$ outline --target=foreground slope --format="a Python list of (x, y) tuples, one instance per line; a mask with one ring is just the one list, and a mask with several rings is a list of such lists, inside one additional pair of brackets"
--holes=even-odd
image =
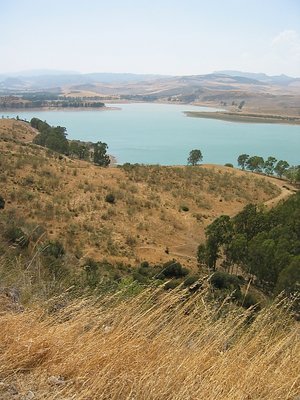
[(66, 306), (62, 296), (49, 303), (46, 311), (38, 308), (17, 314), (7, 313), (0, 315), (1, 330), (0, 335), (0, 399), (57, 399), (98, 400), (105, 399), (174, 400), (205, 399), (242, 400), (257, 399), (276, 400), (281, 399), (296, 400), (300, 390), (299, 333), (299, 324), (288, 316), (285, 304), (275, 304), (253, 316), (251, 311), (230, 310), (225, 302), (221, 306), (208, 299), (206, 289), (191, 297), (180, 290), (167, 293), (151, 289), (129, 299), (125, 293), (98, 299), (80, 300)]

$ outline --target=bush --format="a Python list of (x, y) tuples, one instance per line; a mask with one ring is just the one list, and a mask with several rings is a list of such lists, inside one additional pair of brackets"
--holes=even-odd
[(184, 281), (184, 286), (187, 287), (193, 285), (199, 278), (199, 277), (195, 275), (191, 275), (187, 277)]
[(170, 281), (165, 284), (164, 287), (165, 290), (171, 290), (176, 288), (180, 283), (180, 281), (176, 280), (174, 280), (174, 279)]
[(105, 201), (111, 204), (115, 204), (115, 196), (111, 193), (109, 194), (107, 194), (105, 198)]
[(233, 168), (233, 164), (231, 163), (225, 163), (225, 166), (232, 168)]
[(189, 274), (189, 270), (185, 268), (179, 263), (174, 260), (168, 262), (164, 264), (162, 269), (158, 276), (158, 279), (173, 278), (181, 278)]
[(251, 293), (247, 293), (243, 300), (242, 305), (246, 309), (251, 307), (253, 306), (257, 306), (255, 307), (260, 308), (260, 305), (258, 299)]
[(217, 271), (211, 276), (210, 281), (210, 282), (215, 288), (220, 289), (229, 289), (233, 290), (235, 289), (239, 289), (239, 280), (237, 276), (231, 275), (227, 273), (219, 271)]
[(9, 227), (5, 233), (5, 236), (7, 240), (17, 245), (22, 248), (28, 247), (29, 243), (29, 239), (25, 232), (19, 227), (18, 227), (14, 225), (10, 227)]
[(181, 205), (180, 207), (180, 211), (184, 211), (185, 212), (189, 211), (189, 207), (185, 205)]
[(61, 258), (65, 253), (65, 251), (62, 243), (57, 240), (53, 240), (55, 241), (50, 241), (43, 245), (43, 254), (46, 256), (54, 257), (56, 259)]
[(4, 209), (5, 205), (5, 201), (3, 197), (0, 195), (0, 209)]

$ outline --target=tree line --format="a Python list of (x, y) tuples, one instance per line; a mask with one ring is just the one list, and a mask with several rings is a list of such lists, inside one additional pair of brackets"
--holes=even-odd
[(243, 170), (248, 170), (254, 172), (264, 173), (267, 175), (272, 176), (275, 174), (280, 178), (285, 177), (293, 182), (300, 182), (300, 165), (296, 166), (290, 166), (288, 162), (284, 160), (277, 160), (274, 156), (269, 156), (265, 161), (263, 157), (255, 155), (256, 156), (250, 156), (247, 154), (240, 154), (237, 160), (238, 166)]
[(48, 123), (37, 118), (32, 118), (30, 122), (31, 126), (39, 131), (36, 137), (34, 138), (33, 143), (57, 152), (61, 154), (87, 161), (92, 161), (97, 165), (107, 167), (110, 163), (110, 159), (107, 153), (108, 146), (106, 143), (99, 141), (96, 143), (87, 143), (79, 141), (69, 141), (67, 138), (66, 128), (61, 126), (50, 126)]

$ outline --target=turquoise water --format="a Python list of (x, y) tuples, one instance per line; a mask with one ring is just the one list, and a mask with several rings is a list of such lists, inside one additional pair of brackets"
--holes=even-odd
[(184, 116), (183, 111), (194, 110), (208, 110), (204, 108), (186, 105), (175, 105), (140, 103), (112, 105), (114, 107), (120, 107), (122, 110), (97, 111), (37, 111), (10, 113), (4, 115), (17, 116), (29, 120), (34, 116), (46, 121), (52, 125), (66, 126), (69, 139), (80, 139), (86, 141), (105, 141), (108, 145), (110, 154), (114, 155), (119, 163), (140, 163), (168, 165), (186, 164), (187, 157), (191, 149), (200, 149), (204, 157), (202, 162), (223, 164), (229, 162), (235, 164), (238, 155), (244, 153), (266, 157), (272, 155), (279, 159), (286, 159), (291, 165), (300, 164), (300, 127), (296, 126), (280, 124), (255, 124), (226, 122), (212, 119), (192, 118)]

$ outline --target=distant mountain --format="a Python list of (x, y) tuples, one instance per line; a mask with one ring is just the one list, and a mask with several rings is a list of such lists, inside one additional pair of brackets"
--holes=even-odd
[(19, 74), (15, 73), (11, 74), (0, 74), (0, 88), (9, 90), (20, 89), (25, 89), (29, 88), (34, 90), (49, 89), (71, 85), (94, 84), (99, 83), (114, 84), (152, 81), (154, 80), (168, 77), (163, 75), (143, 74), (121, 73), (93, 73), (83, 74), (70, 71), (61, 71), (44, 70), (40, 71), (26, 71)]
[(219, 74), (223, 74), (229, 76), (235, 77), (240, 77), (249, 79), (253, 79), (261, 82), (266, 83), (281, 85), (288, 85), (295, 82), (299, 82), (300, 78), (294, 78), (283, 74), (276, 76), (270, 76), (264, 73), (258, 73), (244, 72), (232, 70), (225, 70), (223, 71), (217, 71), (214, 73)]

